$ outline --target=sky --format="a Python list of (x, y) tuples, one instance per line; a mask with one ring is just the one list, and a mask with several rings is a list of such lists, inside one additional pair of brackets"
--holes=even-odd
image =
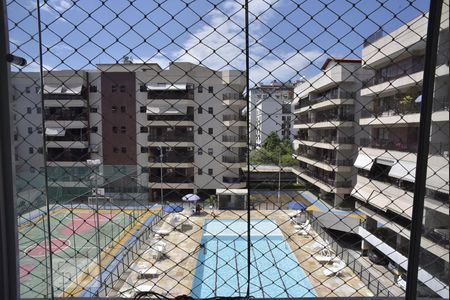
[[(44, 0), (9, 0), (7, 6), (11, 52), (28, 59), (29, 64), (23, 70), (38, 71), (40, 66), (38, 23), (41, 27), (42, 45), (42, 66), (44, 70), (75, 69), (94, 69), (96, 64), (121, 62), (124, 56), (130, 56), (134, 62), (157, 63), (166, 68), (170, 61), (186, 61), (201, 64), (216, 70), (231, 69), (245, 70), (245, 21), (244, 0), (128, 0)], [(378, 0), (249, 0), (249, 33), (250, 75), (251, 85), (261, 82), (296, 80), (311, 77), (320, 72), (320, 68), (327, 57), (360, 57), (363, 40), (379, 29), (389, 32), (406, 22), (428, 10), (429, 0)], [(40, 23), (38, 19), (38, 9), (40, 13)]]

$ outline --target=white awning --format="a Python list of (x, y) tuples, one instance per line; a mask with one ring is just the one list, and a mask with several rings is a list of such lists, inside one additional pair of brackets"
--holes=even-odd
[(182, 84), (172, 84), (168, 83), (164, 85), (147, 85), (147, 89), (150, 90), (185, 90), (187, 89), (187, 85), (186, 83)]
[(416, 163), (415, 162), (403, 161), (399, 161), (393, 165), (389, 173), (389, 176), (403, 180), (404, 180), (411, 182), (415, 182)]
[(175, 114), (182, 115), (185, 113), (179, 109), (172, 107), (151, 107), (147, 106), (147, 114)]
[(65, 129), (60, 127), (61, 128), (46, 128), (45, 133), (46, 135), (51, 136), (64, 136), (65, 134)]
[(368, 156), (364, 154), (360, 153), (357, 158), (354, 164), (355, 167), (361, 169), (370, 170), (375, 160), (375, 159)]
[(444, 193), (448, 193), (449, 191), (449, 174), (448, 163), (447, 165), (443, 165), (442, 168), (438, 169), (428, 166), (426, 182), (427, 189), (428, 188), (439, 191)]
[(62, 85), (44, 85), (44, 94), (81, 94), (82, 86), (81, 84), (77, 85), (66, 85), (60, 84)]
[(248, 190), (246, 189), (216, 189), (216, 194), (219, 195), (246, 195), (248, 194)]
[(60, 94), (63, 86), (61, 85), (44, 85), (44, 94)]

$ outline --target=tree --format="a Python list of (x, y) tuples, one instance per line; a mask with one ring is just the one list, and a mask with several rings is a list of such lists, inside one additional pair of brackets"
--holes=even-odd
[(276, 151), (279, 146), (280, 148), (281, 141), (276, 132), (271, 132), (267, 137), (264, 142), (262, 146), (265, 150), (270, 151)]

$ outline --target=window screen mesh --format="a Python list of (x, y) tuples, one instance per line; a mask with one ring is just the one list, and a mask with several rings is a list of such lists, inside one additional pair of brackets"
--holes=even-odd
[[(65, 0), (31, 1), (6, 0), (11, 53), (27, 60), (26, 67), (11, 66), (12, 103), (17, 195), (20, 296), (24, 298), (68, 297), (134, 297), (141, 292), (152, 292), (171, 298), (185, 294), (197, 299), (224, 296), (268, 298), (405, 296), (409, 244), (416, 170), (423, 79), (434, 75), (433, 107), (417, 289), (419, 296), (448, 298), (449, 219), (448, 0), (443, 4), (437, 53), (425, 53), (430, 1), (322, 1), (264, 0), (77, 1)], [(424, 65), (429, 55), (438, 55), (434, 74), (424, 74)]]

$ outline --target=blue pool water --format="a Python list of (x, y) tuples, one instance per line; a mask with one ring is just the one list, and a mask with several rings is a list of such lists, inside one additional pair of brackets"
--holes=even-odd
[[(203, 232), (202, 241), (204, 248), (199, 252), (191, 296), (195, 298), (205, 298), (219, 296), (245, 296), (247, 292), (247, 266), (248, 262), (247, 247), (247, 222), (243, 220), (207, 220)], [(250, 295), (259, 298), (316, 297), (316, 294), (309, 280), (298, 263), (283, 235), (275, 223), (269, 220), (254, 220), (250, 221), (251, 229), (251, 248)]]

